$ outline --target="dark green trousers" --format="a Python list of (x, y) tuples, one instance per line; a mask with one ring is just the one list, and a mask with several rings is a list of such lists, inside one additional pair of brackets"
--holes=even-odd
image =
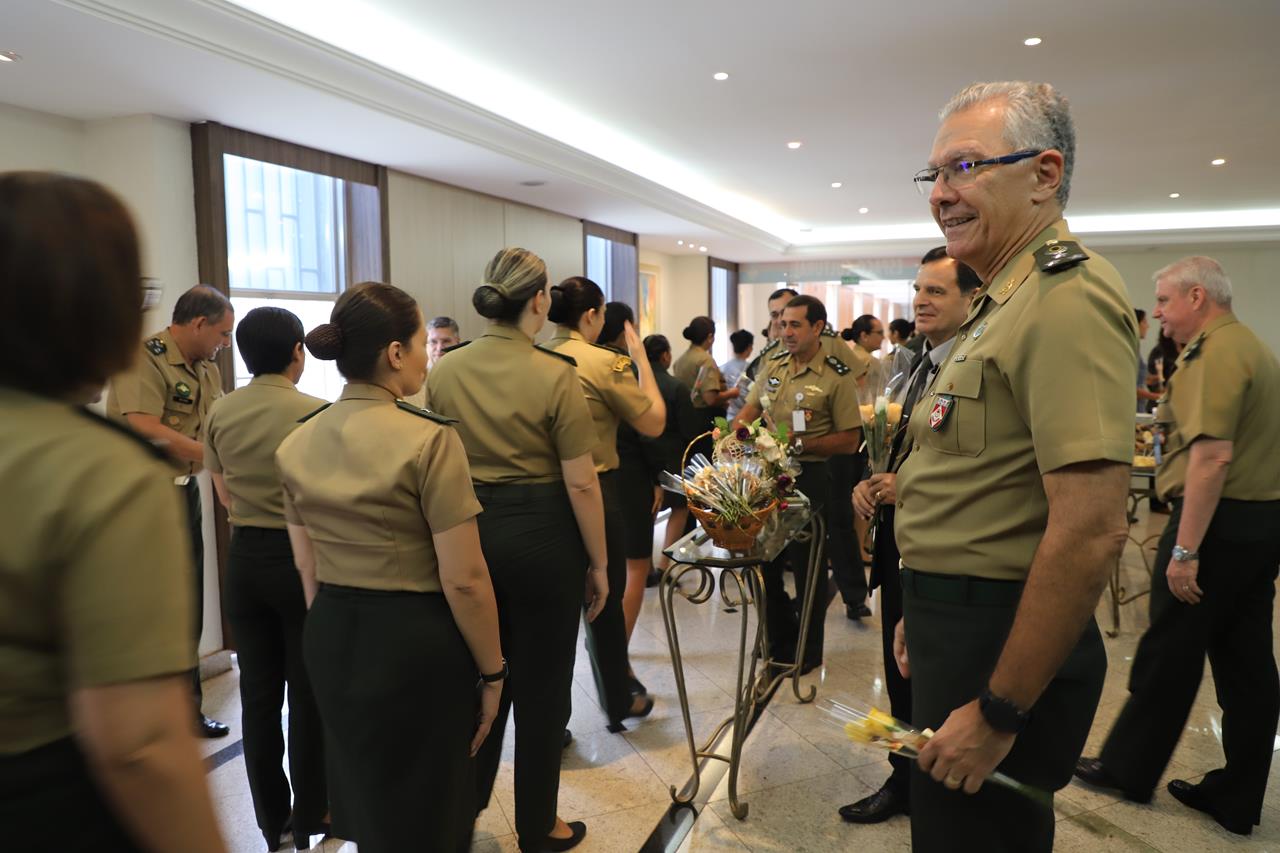
[(194, 638), (197, 657), (197, 665), (192, 671), (193, 692), (197, 716), (201, 713), (203, 694), (198, 661), (203, 622), (204, 574), (203, 568), (204, 558), (202, 517), (202, 505), (197, 477), (191, 476), (185, 485), (178, 487), (182, 493), (187, 517), (189, 537), (191, 542), (194, 573), (193, 583), (195, 612), (194, 631)]
[[(793, 662), (798, 644), (801, 613), (808, 576), (808, 563), (811, 544), (818, 545), (823, 543), (791, 542), (774, 562), (762, 566), (766, 596), (766, 611), (771, 657), (778, 661)], [(825, 560), (819, 562), (817, 583), (805, 648), (805, 665), (818, 665), (823, 659), (824, 625), (826, 609), (827, 568)], [(804, 462), (796, 484), (798, 490), (808, 497), (815, 513), (826, 512), (829, 479), (826, 462)], [(788, 566), (794, 575), (796, 596), (793, 600), (786, 591), (783, 570)]]
[(1280, 716), (1280, 686), (1273, 649), (1272, 624), (1277, 567), (1280, 563), (1280, 502), (1221, 501), (1201, 545), (1197, 583), (1204, 593), (1201, 602), (1191, 606), (1172, 596), (1165, 578), (1181, 517), (1182, 501), (1177, 500), (1159, 544), (1150, 597), (1151, 624), (1136, 650), (1129, 681), (1130, 697), (1108, 737), (1100, 758), (1106, 768), (1129, 792), (1140, 795), (1154, 790), (1179, 740), (1202, 681), (1206, 654), (1213, 672), (1217, 698), (1222, 711), (1222, 741), (1226, 765), (1207, 774), (1200, 788), (1224, 817), (1244, 825), (1258, 825), (1271, 764), (1277, 721)]
[[(984, 688), (1003, 648), (1015, 614), (1021, 584), (954, 577), (949, 580), (950, 594), (923, 593), (911, 570), (903, 572), (903, 605), (911, 673), (912, 723), (916, 728), (940, 728), (951, 711), (976, 699)], [(972, 849), (1018, 853), (1052, 850), (1055, 825), (1054, 810), (988, 781), (974, 796), (948, 789), (915, 767), (911, 776), (912, 849), (918, 853)], [(1106, 656), (1096, 623), (1091, 618), (1076, 646), (1031, 711), (1031, 719), (998, 769), (1015, 779), (1052, 793), (1064, 787), (1070, 780), (1093, 720), (1105, 677)], [(1007, 603), (975, 603), (1003, 597)]]

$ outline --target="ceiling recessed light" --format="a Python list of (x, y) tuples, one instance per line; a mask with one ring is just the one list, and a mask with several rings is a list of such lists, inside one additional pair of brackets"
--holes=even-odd
[(833, 182), (829, 185), (834, 189), (838, 189), (843, 186), (842, 182)]
[(1211, 166), (1220, 166), (1225, 164), (1226, 160), (1223, 158), (1216, 158), (1211, 161)]
[(713, 79), (717, 81), (723, 81), (729, 79), (729, 73), (721, 71), (723, 72), (718, 72), (713, 75)]
[(684, 241), (682, 240), (678, 240), (677, 243), (678, 245), (682, 246), (684, 245)]
[(15, 62), (21, 60), (22, 57), (14, 51), (0, 51), (0, 62)]
[(544, 186), (547, 182), (543, 180), (528, 180), (520, 182), (520, 186), (531, 187), (539, 187)]
[(800, 141), (791, 141), (787, 143), (787, 147), (793, 150), (797, 149), (801, 147), (803, 143)]
[(1024, 45), (1029, 46), (1034, 46), (1038, 45), (1042, 43), (1042, 39), (1039, 37), (1030, 37), (1024, 40)]
[(1169, 198), (1174, 199), (1180, 198), (1181, 193), (1175, 192), (1169, 194)]
[(862, 207), (857, 211), (861, 214), (866, 214), (869, 212), (869, 208), (865, 207)]
[(702, 252), (707, 252), (708, 248), (705, 246), (699, 246), (699, 251)]

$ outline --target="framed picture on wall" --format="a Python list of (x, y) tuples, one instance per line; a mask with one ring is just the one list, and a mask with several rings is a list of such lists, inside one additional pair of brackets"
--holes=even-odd
[(639, 334), (641, 338), (657, 332), (659, 303), (660, 269), (654, 265), (640, 264), (638, 272), (637, 317)]

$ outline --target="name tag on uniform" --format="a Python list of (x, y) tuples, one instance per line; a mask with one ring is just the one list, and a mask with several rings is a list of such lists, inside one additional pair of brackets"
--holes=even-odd
[(935, 432), (940, 430), (945, 423), (954, 405), (955, 397), (948, 395), (939, 395), (936, 400), (930, 413), (928, 421), (930, 428)]
[(806, 412), (802, 409), (795, 409), (792, 413), (792, 432), (804, 432), (806, 428)]

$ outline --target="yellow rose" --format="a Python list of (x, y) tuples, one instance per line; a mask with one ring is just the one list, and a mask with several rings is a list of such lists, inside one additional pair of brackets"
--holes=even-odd
[(903, 406), (899, 403), (889, 403), (887, 406), (887, 421), (889, 425), (896, 425), (901, 421)]
[(866, 423), (872, 423), (874, 420), (874, 408), (872, 404), (861, 404), (859, 407), (862, 420)]

